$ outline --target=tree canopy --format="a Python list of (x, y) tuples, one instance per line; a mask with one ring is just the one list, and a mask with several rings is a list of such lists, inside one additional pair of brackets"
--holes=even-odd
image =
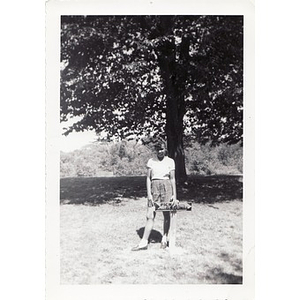
[(185, 137), (191, 138), (203, 143), (209, 140), (216, 142), (236, 143), (242, 140), (243, 130), (243, 16), (61, 16), (61, 122), (78, 115), (81, 119), (65, 130), (65, 134), (75, 131), (93, 129), (98, 133), (105, 131), (108, 138), (117, 137), (122, 139), (132, 137), (143, 138), (151, 136), (167, 138), (169, 154), (174, 158), (179, 174), (185, 177), (183, 141)]

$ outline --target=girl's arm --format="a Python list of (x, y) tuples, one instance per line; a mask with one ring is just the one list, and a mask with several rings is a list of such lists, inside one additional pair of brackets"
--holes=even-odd
[(151, 191), (151, 174), (152, 172), (150, 168), (148, 168), (147, 171), (146, 188), (147, 186), (147, 196), (148, 200), (152, 200), (153, 199)]
[(172, 189), (172, 191), (173, 201), (177, 200), (176, 182), (175, 175), (175, 170), (171, 170), (173, 171), (170, 171), (170, 178)]

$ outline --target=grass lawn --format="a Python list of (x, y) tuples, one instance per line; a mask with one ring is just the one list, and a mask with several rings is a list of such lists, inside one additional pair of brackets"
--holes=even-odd
[(61, 180), (60, 235), (61, 249), (60, 253), (61, 271), (61, 284), (135, 284), (237, 284), (242, 283), (242, 202), (241, 196), (242, 184), (238, 177), (212, 177), (192, 177), (187, 186), (178, 187), (179, 200), (193, 200), (193, 210), (178, 212), (177, 221), (177, 247), (181, 250), (181, 254), (173, 254), (166, 250), (160, 250), (160, 244), (163, 217), (161, 213), (157, 213), (155, 224), (148, 251), (131, 252), (131, 248), (139, 242), (145, 224), (146, 202), (145, 178), (141, 177), (93, 178), (66, 178)]

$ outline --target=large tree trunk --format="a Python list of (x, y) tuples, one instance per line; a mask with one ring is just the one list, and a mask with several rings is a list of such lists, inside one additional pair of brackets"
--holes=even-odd
[(166, 132), (169, 156), (173, 158), (175, 162), (176, 170), (176, 177), (180, 182), (185, 181), (187, 177), (185, 165), (185, 158), (183, 144), (183, 120), (180, 115), (182, 114), (176, 110), (177, 99), (168, 99), (167, 112)]
[(165, 93), (167, 98), (166, 105), (166, 132), (169, 156), (174, 159), (176, 168), (176, 177), (179, 182), (185, 181), (187, 177), (185, 165), (185, 160), (183, 144), (183, 134), (184, 130), (183, 125), (183, 118), (185, 114), (185, 107), (184, 94), (183, 92), (185, 84), (185, 75), (181, 73), (179, 75), (179, 69), (176, 65), (176, 48), (175, 43), (170, 42), (165, 44), (159, 49), (160, 51), (158, 57), (161, 73), (165, 86)]

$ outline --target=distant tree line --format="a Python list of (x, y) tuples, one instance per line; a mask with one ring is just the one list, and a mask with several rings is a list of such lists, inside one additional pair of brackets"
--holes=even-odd
[[(145, 175), (146, 169), (146, 164), (149, 158), (155, 154), (154, 148), (151, 143), (146, 146), (136, 142), (123, 140), (122, 142), (117, 142), (95, 143), (69, 153), (61, 152), (60, 161), (60, 173), (61, 177), (88, 177), (111, 176)], [(218, 145), (212, 145), (212, 143), (207, 143), (203, 145), (196, 142), (190, 142), (185, 149), (185, 162), (188, 174), (210, 175), (219, 174), (242, 174), (243, 170), (243, 148), (240, 143), (232, 145), (222, 143)]]

